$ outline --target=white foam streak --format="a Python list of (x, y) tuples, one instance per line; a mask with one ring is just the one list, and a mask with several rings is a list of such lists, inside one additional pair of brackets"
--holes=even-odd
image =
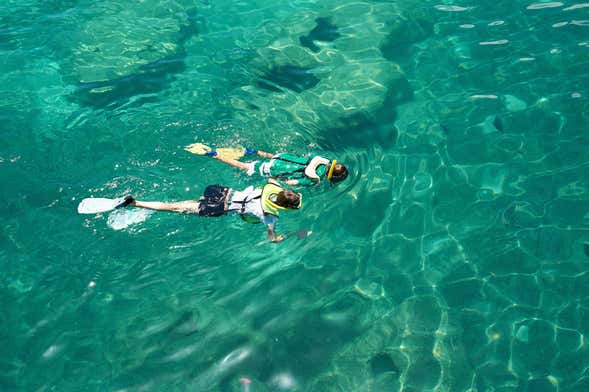
[(548, 2), (546, 3), (536, 3), (530, 4), (526, 9), (533, 10), (548, 8), (555, 8), (560, 7), (564, 5), (564, 3), (560, 2)]
[(502, 40), (491, 41), (487, 41), (479, 42), (479, 45), (503, 45), (509, 43), (509, 41), (505, 39), (500, 39)]
[(451, 12), (461, 12), (466, 11), (470, 8), (460, 6), (446, 5), (436, 5), (435, 8), (440, 11)]
[(578, 9), (585, 8), (589, 7), (589, 3), (579, 3), (581, 4), (576, 4), (563, 9), (563, 11), (568, 11)]

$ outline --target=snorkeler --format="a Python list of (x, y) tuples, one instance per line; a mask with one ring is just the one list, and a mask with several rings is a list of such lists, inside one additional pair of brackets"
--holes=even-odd
[(206, 188), (203, 195), (197, 200), (189, 200), (168, 203), (162, 202), (151, 202), (135, 200), (131, 195), (118, 199), (104, 199), (92, 198), (84, 199), (78, 207), (78, 213), (93, 213), (104, 212), (116, 208), (131, 206), (161, 211), (192, 214), (207, 217), (216, 217), (228, 214), (238, 214), (246, 221), (252, 223), (264, 222), (267, 232), (267, 238), (272, 242), (280, 242), (286, 238), (282, 235), (276, 235), (275, 228), (279, 215), (279, 210), (289, 210), (302, 208), (302, 194), (284, 188), (271, 178), (266, 185), (256, 188), (250, 186), (242, 191), (237, 191), (230, 188), (218, 185), (211, 185)]
[[(195, 154), (209, 156), (244, 171), (250, 176), (256, 173), (263, 177), (270, 177), (279, 179), (289, 185), (311, 186), (317, 184), (324, 178), (331, 183), (335, 183), (345, 180), (349, 174), (347, 168), (342, 164), (317, 155), (306, 158), (285, 153), (273, 154), (249, 148), (221, 148), (215, 150), (201, 143), (194, 143), (184, 149)], [(245, 162), (238, 161), (240, 157), (254, 154), (264, 159), (259, 161)]]

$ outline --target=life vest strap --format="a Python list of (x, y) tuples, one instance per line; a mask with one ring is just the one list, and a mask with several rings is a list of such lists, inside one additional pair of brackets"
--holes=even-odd
[(296, 169), (276, 175), (275, 177), (278, 178), (282, 179), (287, 178), (291, 175), (297, 173), (304, 173), (306, 166), (309, 162), (308, 160), (305, 164), (304, 164), (278, 156), (272, 157), (273, 160), (278, 160), (289, 163), (301, 166), (300, 168)]
[(247, 196), (242, 200), (231, 200), (231, 204), (235, 203), (241, 205), (239, 209), (232, 208), (234, 209), (228, 209), (228, 211), (239, 211), (242, 215), (245, 211), (245, 208), (246, 204), (254, 200), (259, 199), (263, 196), (261, 191), (255, 196), (250, 198)]

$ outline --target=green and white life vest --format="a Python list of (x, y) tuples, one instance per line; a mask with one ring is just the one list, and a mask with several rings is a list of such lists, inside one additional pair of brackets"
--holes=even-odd
[[(271, 161), (275, 162), (270, 169), (270, 175), (283, 179), (293, 179), (302, 178), (306, 179), (312, 183), (318, 183), (321, 176), (327, 176), (329, 170), (333, 165), (333, 161), (319, 156), (315, 156), (306, 160), (302, 158), (287, 154), (280, 154), (273, 156)], [(321, 174), (319, 174), (318, 169), (322, 167)], [(276, 163), (281, 162), (280, 165)]]
[[(315, 156), (308, 162), (305, 168), (304, 172), (305, 176), (309, 178), (314, 181), (319, 182), (320, 180), (319, 176), (317, 173), (317, 169), (320, 165), (324, 165), (327, 169), (331, 163), (328, 159), (317, 156)], [(326, 173), (329, 170), (325, 170)]]

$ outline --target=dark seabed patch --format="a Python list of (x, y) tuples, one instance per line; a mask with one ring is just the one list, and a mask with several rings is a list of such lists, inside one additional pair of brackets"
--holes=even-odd
[(132, 101), (134, 106), (156, 101), (158, 99), (154, 94), (166, 88), (174, 79), (174, 75), (178, 73), (183, 72), (186, 68), (182, 57), (177, 58), (163, 59), (140, 67), (139, 73), (126, 76), (112, 80), (101, 82), (80, 83), (77, 90), (72, 97), (74, 101), (94, 108), (115, 107), (122, 105), (131, 101), (134, 97), (144, 95), (138, 99)]
[(308, 89), (315, 87), (320, 80), (313, 73), (311, 68), (307, 68), (290, 65), (280, 65), (272, 68), (255, 82), (257, 86), (264, 89), (275, 92), (283, 92), (283, 88), (291, 90), (295, 92), (300, 93)]
[(391, 31), (383, 43), (380, 48), (385, 58), (395, 61), (403, 58), (408, 55), (410, 49), (413, 45), (430, 37), (433, 33), (433, 26), (430, 21), (420, 20), (407, 20), (402, 18), (398, 18), (391, 22), (389, 27)]
[[(361, 1), (313, 2), (146, 0), (140, 2), (11, 0), (0, 5), (0, 120), (0, 177), (3, 200), (0, 216), (1, 391), (155, 390), (234, 391), (367, 391), (450, 392), (458, 391), (579, 392), (588, 391), (589, 279), (589, 134), (587, 10), (581, 3), (540, 1)], [(265, 229), (234, 217), (204, 218), (189, 214), (158, 213), (130, 207), (99, 215), (79, 215), (75, 207), (86, 196), (115, 198), (129, 193), (144, 201), (196, 200), (208, 185), (217, 183), (240, 189), (263, 184), (263, 179), (182, 150), (195, 141), (218, 147), (244, 145), (273, 153), (318, 154), (347, 165), (351, 176), (342, 183), (303, 188), (303, 209), (281, 213), (278, 234), (309, 230), (313, 235), (276, 244), (267, 242)]]
[(373, 376), (378, 376), (384, 373), (400, 373), (398, 368), (389, 354), (384, 353), (380, 353), (371, 358), (370, 363)]
[[(186, 70), (185, 58), (186, 52), (185, 46), (187, 41), (198, 34), (201, 22), (196, 15), (196, 9), (186, 10), (187, 23), (179, 28), (177, 40), (174, 44), (176, 48), (173, 55), (159, 59), (150, 63), (139, 66), (137, 72), (109, 80), (77, 83), (77, 90), (69, 97), (74, 102), (78, 102), (84, 105), (98, 109), (107, 107), (112, 109), (132, 101), (132, 106), (139, 106), (146, 103), (158, 101), (155, 94), (167, 88), (174, 80), (176, 75)], [(144, 51), (153, 53), (154, 48), (147, 45)]]
[(338, 31), (338, 27), (330, 23), (329, 18), (317, 18), (316, 21), (317, 25), (313, 28), (309, 34), (305, 36), (301, 36), (299, 39), (301, 45), (310, 49), (314, 52), (318, 52), (320, 49), (315, 43), (314, 41), (331, 42), (336, 40), (341, 36)]

